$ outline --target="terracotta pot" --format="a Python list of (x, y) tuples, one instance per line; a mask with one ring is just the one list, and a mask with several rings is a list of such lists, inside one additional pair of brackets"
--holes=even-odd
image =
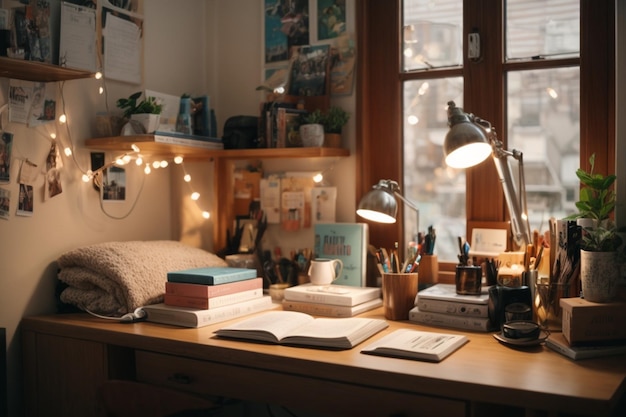
[(582, 294), (585, 299), (592, 302), (604, 303), (612, 301), (617, 295), (620, 272), (619, 265), (617, 261), (617, 252), (594, 252), (581, 250), (580, 269), (580, 275), (582, 287)]
[(324, 142), (323, 147), (340, 148), (341, 146), (341, 134), (339, 133), (325, 133), (324, 136)]

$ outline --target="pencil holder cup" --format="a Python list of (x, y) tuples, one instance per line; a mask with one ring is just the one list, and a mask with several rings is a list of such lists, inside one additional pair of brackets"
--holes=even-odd
[(417, 295), (418, 285), (418, 273), (384, 273), (382, 277), (383, 306), (385, 318), (391, 320), (408, 320), (409, 312), (415, 305), (415, 300)]
[(460, 295), (480, 295), (482, 287), (482, 266), (473, 266), (457, 265), (456, 268), (455, 275), (456, 293)]
[(423, 255), (419, 263), (419, 288), (420, 290), (436, 284), (438, 281), (439, 270), (438, 269), (438, 260), (437, 255)]

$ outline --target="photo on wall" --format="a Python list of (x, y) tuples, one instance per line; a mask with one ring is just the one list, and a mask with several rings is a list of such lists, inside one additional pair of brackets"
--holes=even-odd
[(324, 40), (336, 38), (346, 33), (346, 0), (317, 0), (317, 18), (318, 40)]
[(309, 45), (309, 0), (264, 0), (265, 47), (265, 63), (284, 61), (289, 58), (289, 51), (293, 46)]

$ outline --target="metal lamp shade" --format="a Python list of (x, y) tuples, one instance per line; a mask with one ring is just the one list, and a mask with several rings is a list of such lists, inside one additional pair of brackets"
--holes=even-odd
[(365, 195), (361, 200), (358, 207), (357, 212), (358, 215), (368, 220), (380, 223), (396, 223), (397, 207), (397, 201), (393, 194), (386, 190), (385, 189), (375, 188)]

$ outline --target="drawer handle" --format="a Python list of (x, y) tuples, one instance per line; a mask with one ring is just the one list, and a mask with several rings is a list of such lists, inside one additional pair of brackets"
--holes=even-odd
[(191, 384), (192, 380), (191, 377), (187, 376), (187, 375), (179, 373), (175, 373), (167, 378), (169, 382), (177, 383), (178, 384), (182, 384), (186, 385)]

